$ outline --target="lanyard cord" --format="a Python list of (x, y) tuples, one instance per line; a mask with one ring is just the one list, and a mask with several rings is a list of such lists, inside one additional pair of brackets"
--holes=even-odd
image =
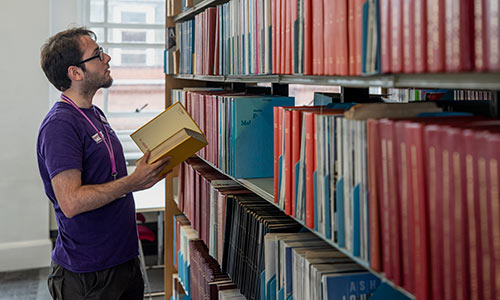
[(89, 123), (96, 131), (97, 133), (104, 143), (108, 151), (109, 156), (111, 164), (113, 178), (116, 180), (117, 174), (116, 164), (115, 160), (113, 147), (107, 130), (105, 125), (104, 125), (101, 120), (102, 127), (103, 126), (106, 133), (107, 139), (108, 137), (109, 145), (102, 133), (97, 128), (93, 123), (87, 116), (70, 98), (63, 94), (61, 94), (61, 98), (66, 101), (76, 109)]

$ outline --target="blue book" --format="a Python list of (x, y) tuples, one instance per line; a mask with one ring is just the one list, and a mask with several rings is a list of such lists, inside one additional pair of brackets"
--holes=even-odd
[(260, 279), (261, 282), (260, 283), (261, 288), (260, 291), (260, 300), (265, 300), (266, 298), (266, 289), (264, 288), (266, 285), (265, 274), (265, 270), (261, 272)]
[(278, 292), (278, 299), (276, 300), (284, 300), (284, 290), (282, 287)]
[(360, 237), (360, 229), (361, 231), (360, 225), (361, 221), (360, 216), (360, 187), (358, 183), (354, 188), (353, 191), (353, 255), (357, 257), (361, 256), (360, 255), (361, 242)]
[(366, 65), (367, 57), (366, 59), (367, 53), (367, 45), (368, 25), (368, 13), (369, 1), (365, 1), (365, 2), (362, 7), (362, 56), (361, 54), (362, 62), (362, 74), (366, 74)]
[(267, 283), (266, 287), (266, 291), (267, 295), (266, 296), (266, 300), (276, 300), (276, 275), (275, 275), (271, 277), (271, 278)]
[(380, 285), (376, 291), (370, 298), (370, 300), (384, 300), (388, 299), (395, 300), (408, 300), (412, 299), (408, 297), (385, 282)]
[(314, 93), (313, 100), (314, 106), (325, 106), (329, 104), (331, 104), (335, 102), (340, 102), (341, 98), (341, 95), (337, 93), (316, 92), (314, 92)]
[(231, 114), (233, 127), (230, 136), (231, 136), (230, 145), (232, 149), (238, 149), (238, 151), (230, 151), (230, 163), (232, 167), (231, 175), (236, 178), (256, 178), (273, 177), (274, 168), (273, 165), (273, 152), (274, 146), (273, 131), (273, 106), (294, 106), (294, 98), (290, 97), (262, 96), (253, 96), (251, 97), (232, 97)]
[[(375, 293), (381, 283), (381, 280), (373, 274), (366, 272), (360, 273), (340, 273), (326, 274), (322, 276), (323, 299), (328, 300), (338, 300), (361, 299), (369, 299), (371, 295)], [(389, 297), (383, 299), (394, 299)]]

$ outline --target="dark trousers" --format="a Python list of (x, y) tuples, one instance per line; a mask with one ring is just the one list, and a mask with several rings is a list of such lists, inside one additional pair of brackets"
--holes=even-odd
[(95, 300), (142, 300), (144, 297), (144, 283), (140, 269), (138, 257), (125, 263), (111, 268), (96, 272), (80, 273), (74, 273), (53, 262), (52, 262), (48, 279), (48, 286), (50, 294), (54, 300), (78, 300), (82, 299)]

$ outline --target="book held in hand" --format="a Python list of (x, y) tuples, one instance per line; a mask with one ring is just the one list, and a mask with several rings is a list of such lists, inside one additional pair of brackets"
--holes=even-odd
[(132, 139), (144, 154), (148, 150), (152, 151), (149, 159), (149, 163), (153, 163), (165, 157), (171, 157), (170, 162), (162, 172), (162, 175), (166, 173), (208, 144), (207, 140), (203, 133), (180, 102), (176, 102), (150, 121), (138, 129), (130, 135)]

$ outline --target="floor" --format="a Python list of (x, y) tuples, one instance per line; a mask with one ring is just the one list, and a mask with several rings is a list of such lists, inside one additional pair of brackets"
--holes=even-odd
[[(34, 269), (11, 272), (0, 272), (0, 300), (51, 300), (51, 298), (47, 286), (47, 279), (49, 268), (43, 268), (39, 269)], [(164, 283), (163, 278), (163, 268), (148, 268), (147, 272), (151, 286), (152, 292), (162, 292)], [(146, 262), (147, 266), (156, 264), (156, 258), (155, 254), (150, 256), (146, 256)], [(164, 296), (157, 296), (150, 299), (156, 300), (164, 299)], [(148, 297), (144, 299), (149, 299)]]

